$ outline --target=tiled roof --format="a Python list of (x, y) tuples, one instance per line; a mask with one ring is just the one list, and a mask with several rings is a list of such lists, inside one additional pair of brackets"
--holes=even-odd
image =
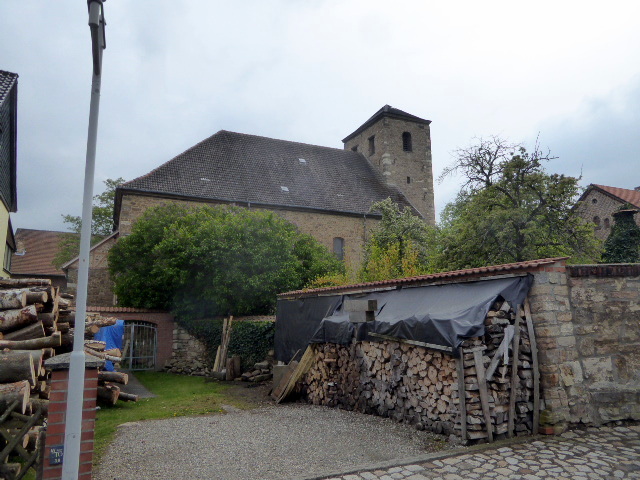
[(432, 121), (415, 116), (396, 108), (392, 107), (389, 105), (385, 105), (356, 130), (341, 141), (345, 142), (357, 135), (374, 123), (383, 117), (390, 117), (429, 125)]
[[(56, 275), (65, 276), (64, 272), (60, 269), (55, 268), (52, 263), (58, 251), (59, 242), (62, 236), (71, 233), (53, 231), (26, 229), (18, 228), (15, 234), (17, 252), (12, 256), (11, 267), (11, 273), (17, 275)], [(25, 251), (24, 255), (19, 255), (19, 251)]]
[(18, 75), (14, 73), (8, 72), (0, 69), (0, 104), (2, 104), (13, 86), (18, 79)]
[(618, 198), (624, 202), (627, 202), (639, 208), (640, 208), (640, 191), (615, 187), (605, 186), (604, 185), (592, 184), (594, 188), (595, 187), (605, 192)]
[(349, 293), (353, 291), (372, 290), (380, 288), (389, 288), (402, 286), (426, 284), (442, 280), (458, 279), (458, 278), (499, 275), (515, 273), (523, 273), (541, 266), (552, 264), (566, 259), (569, 257), (556, 257), (492, 266), (473, 268), (397, 279), (364, 283), (333, 287), (329, 287), (314, 289), (293, 291), (279, 294), (278, 297), (283, 298), (292, 297), (311, 296), (319, 294), (336, 293)]
[(406, 206), (411, 205), (397, 188), (388, 186), (380, 174), (360, 153), (344, 150), (231, 132), (222, 130), (213, 135), (147, 174), (124, 184), (117, 189), (116, 204), (116, 216), (118, 211), (118, 204), (123, 192), (130, 191), (208, 200), (247, 203), (261, 205), (320, 210), (364, 215), (368, 213), (373, 203), (390, 197), (399, 204)]
[(91, 306), (87, 306), (86, 309), (87, 312), (115, 313), (167, 313), (163, 310), (147, 309), (143, 308), (123, 307), (109, 307)]

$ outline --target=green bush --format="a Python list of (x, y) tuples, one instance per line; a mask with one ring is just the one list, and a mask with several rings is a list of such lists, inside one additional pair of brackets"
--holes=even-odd
[[(233, 321), (232, 326), (231, 337), (229, 347), (229, 356), (236, 355), (241, 356), (243, 372), (249, 369), (256, 363), (264, 360), (270, 350), (274, 348), (275, 322), (267, 321)], [(178, 319), (178, 323), (188, 332), (203, 343), (207, 349), (209, 358), (212, 365), (215, 359), (217, 348), (221, 342), (223, 321), (222, 317), (212, 319)]]

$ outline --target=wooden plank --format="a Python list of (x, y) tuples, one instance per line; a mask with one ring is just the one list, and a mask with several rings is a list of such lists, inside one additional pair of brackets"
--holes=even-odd
[(298, 362), (292, 359), (287, 366), (288, 367), (286, 371), (283, 375), (278, 385), (274, 389), (271, 396), (276, 400), (282, 395), (286, 388), (291, 378), (298, 366)]
[(512, 339), (513, 333), (513, 327), (510, 325), (505, 328), (504, 332), (504, 336), (502, 341), (495, 353), (489, 366), (486, 373), (486, 380), (491, 381), (501, 358), (503, 358), (505, 351), (508, 351), (508, 346)]
[(534, 379), (534, 402), (532, 434), (537, 434), (539, 427), (540, 410), (539, 406), (540, 402), (540, 378), (537, 343), (531, 315), (529, 302), (527, 297), (524, 304), (524, 311), (531, 348), (533, 373)]
[(467, 441), (467, 422), (466, 415), (467, 417), (466, 404), (466, 395), (464, 377), (464, 363), (463, 359), (464, 353), (462, 346), (459, 350), (460, 356), (456, 360), (457, 373), (458, 379), (458, 388), (459, 406), (461, 418), (461, 435), (463, 440)]
[(478, 350), (473, 351), (474, 361), (478, 383), (481, 403), (483, 414), (485, 420), (488, 437), (489, 442), (493, 442), (493, 427), (491, 421), (491, 417), (489, 403), (489, 398), (485, 374), (485, 370), (482, 358), (482, 351)]
[(453, 352), (453, 348), (451, 347), (442, 346), (429, 343), (412, 340), (403, 339), (399, 338), (376, 333), (369, 332), (368, 335), (374, 337), (406, 344), (412, 345), (419, 346), (430, 349), (451, 354)]
[(313, 350), (313, 345), (309, 345), (305, 351), (297, 367), (291, 376), (283, 392), (276, 401), (276, 403), (282, 402), (292, 391), (296, 384), (308, 370), (311, 366), (315, 357)]
[(520, 307), (516, 316), (514, 324), (514, 332), (512, 352), (512, 366), (511, 377), (510, 400), (509, 406), (508, 427), (507, 435), (510, 438), (514, 436), (515, 416), (516, 390), (517, 390), (518, 376), (517, 370), (519, 353), (520, 333), (520, 318), (521, 314)]

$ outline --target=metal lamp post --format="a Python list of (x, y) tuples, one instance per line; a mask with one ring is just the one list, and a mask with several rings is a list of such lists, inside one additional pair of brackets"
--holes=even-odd
[(92, 206), (96, 149), (101, 79), (102, 61), (102, 53), (106, 46), (103, 0), (88, 0), (89, 20), (92, 42), (93, 70), (85, 171), (79, 263), (76, 303), (76, 322), (73, 349), (70, 361), (69, 381), (65, 428), (64, 451), (62, 473), (62, 480), (77, 480), (79, 467), (85, 370), (84, 333), (86, 313), (91, 229), (92, 219)]

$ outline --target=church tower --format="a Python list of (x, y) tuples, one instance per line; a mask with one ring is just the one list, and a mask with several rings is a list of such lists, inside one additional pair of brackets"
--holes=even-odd
[(435, 213), (430, 128), (431, 121), (420, 118), (390, 106), (385, 105), (355, 131), (343, 139), (344, 149), (358, 152), (365, 156), (371, 164), (379, 170), (387, 184), (397, 187), (420, 213), (425, 221), (431, 225), (435, 225)]

